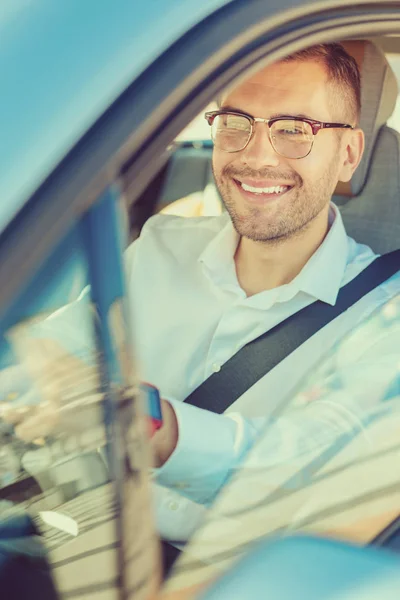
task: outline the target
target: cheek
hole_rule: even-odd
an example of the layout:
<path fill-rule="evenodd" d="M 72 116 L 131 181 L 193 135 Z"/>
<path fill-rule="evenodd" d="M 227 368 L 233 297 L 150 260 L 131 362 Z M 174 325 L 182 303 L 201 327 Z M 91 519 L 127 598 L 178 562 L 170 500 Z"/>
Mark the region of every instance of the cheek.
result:
<path fill-rule="evenodd" d="M 224 170 L 227 166 L 233 162 L 232 157 L 227 153 L 225 153 L 214 150 L 212 162 L 213 170 L 215 178 L 220 179 Z"/>
<path fill-rule="evenodd" d="M 326 147 L 321 149 L 314 146 L 309 156 L 299 160 L 293 166 L 293 168 L 303 180 L 303 184 L 306 186 L 322 179 L 326 177 L 327 171 L 331 172 L 333 162 L 336 162 L 338 157 L 331 151 L 328 152 Z"/>
<path fill-rule="evenodd" d="M 307 159 L 309 159 L 310 165 L 316 171 L 323 173 L 327 170 L 340 163 L 342 158 L 343 150 L 342 146 L 336 135 L 333 131 L 323 131 L 319 134 L 321 139 L 316 138 L 312 152 Z M 323 136 L 322 133 L 331 134 Z"/>

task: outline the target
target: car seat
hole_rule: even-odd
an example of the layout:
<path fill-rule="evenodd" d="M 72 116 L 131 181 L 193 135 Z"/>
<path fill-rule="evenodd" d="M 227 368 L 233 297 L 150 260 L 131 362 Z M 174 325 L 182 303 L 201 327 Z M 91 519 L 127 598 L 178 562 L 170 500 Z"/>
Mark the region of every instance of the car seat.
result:
<path fill-rule="evenodd" d="M 339 182 L 333 200 L 340 209 L 348 234 L 358 242 L 369 245 L 374 251 L 381 254 L 400 248 L 400 134 L 386 124 L 395 109 L 398 92 L 396 77 L 381 49 L 370 41 L 352 41 L 343 43 L 344 47 L 358 62 L 361 74 L 362 93 L 361 98 L 362 105 L 360 125 L 365 134 L 366 143 L 363 158 L 351 181 L 345 184 Z"/>

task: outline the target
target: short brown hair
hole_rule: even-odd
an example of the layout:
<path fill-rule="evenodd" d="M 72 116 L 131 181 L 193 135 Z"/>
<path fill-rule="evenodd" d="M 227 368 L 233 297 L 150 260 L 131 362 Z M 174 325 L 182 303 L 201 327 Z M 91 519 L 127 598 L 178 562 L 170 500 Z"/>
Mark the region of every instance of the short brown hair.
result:
<path fill-rule="evenodd" d="M 335 107 L 339 104 L 338 100 L 340 95 L 341 104 L 345 103 L 346 107 L 346 115 L 357 123 L 360 117 L 361 105 L 361 78 L 359 69 L 356 60 L 348 54 L 342 45 L 338 43 L 325 44 L 315 45 L 290 55 L 282 60 L 282 62 L 287 62 L 295 60 L 318 60 L 325 64 L 328 74 L 328 79 L 337 89 L 340 94 L 334 94 L 333 99 Z"/>

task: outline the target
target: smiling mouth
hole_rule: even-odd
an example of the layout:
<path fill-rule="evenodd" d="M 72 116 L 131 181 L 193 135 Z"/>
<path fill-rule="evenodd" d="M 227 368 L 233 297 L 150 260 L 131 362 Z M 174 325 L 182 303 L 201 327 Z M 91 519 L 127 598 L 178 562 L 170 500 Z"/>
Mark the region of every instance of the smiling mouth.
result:
<path fill-rule="evenodd" d="M 280 185 L 264 187 L 258 186 L 253 186 L 240 181 L 234 179 L 235 184 L 237 185 L 239 189 L 249 195 L 255 196 L 260 198 L 265 197 L 275 197 L 280 196 L 291 190 L 293 186 L 287 185 Z"/>

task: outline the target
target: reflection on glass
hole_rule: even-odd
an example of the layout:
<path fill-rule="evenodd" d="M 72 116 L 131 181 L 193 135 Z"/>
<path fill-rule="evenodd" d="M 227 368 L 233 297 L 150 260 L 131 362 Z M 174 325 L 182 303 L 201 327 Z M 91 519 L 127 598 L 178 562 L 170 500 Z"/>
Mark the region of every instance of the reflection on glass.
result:
<path fill-rule="evenodd" d="M 169 591 L 186 590 L 203 585 L 228 568 L 256 543 L 267 536 L 306 531 L 366 543 L 373 539 L 398 513 L 400 498 L 400 359 L 398 349 L 400 334 L 400 296 L 388 303 L 340 343 L 314 373 L 308 377 L 296 395 L 279 408 L 211 509 L 204 525 L 190 543 L 167 585 Z"/>
<path fill-rule="evenodd" d="M 114 280 L 110 282 L 106 276 L 92 284 L 89 265 L 96 252 L 92 237 L 91 257 L 82 234 L 70 236 L 55 264 L 44 266 L 24 298 L 22 314 L 3 332 L 12 361 L 0 371 L 0 520 L 22 511 L 31 514 L 42 536 L 61 598 L 112 600 L 120 598 L 123 588 L 126 599 L 144 600 L 152 597 L 158 584 L 158 545 L 152 525 L 148 486 L 148 461 L 143 418 L 137 401 L 137 385 L 128 347 L 120 278 L 112 261 Z M 65 292 L 65 278 L 75 283 L 78 270 L 84 291 L 63 306 L 63 300 L 72 298 Z M 107 212 L 107 223 L 111 223 L 115 208 L 112 195 L 98 209 Z M 87 218 L 88 229 L 103 224 L 102 215 L 94 211 Z M 111 231 L 114 248 L 107 244 L 107 253 L 118 255 L 117 235 Z M 57 282 L 64 285 L 62 294 Z"/>
<path fill-rule="evenodd" d="M 115 531 L 112 525 L 115 503 L 105 451 L 106 441 L 103 421 L 102 392 L 93 336 L 90 330 L 93 322 L 90 303 L 87 294 L 81 299 L 75 316 L 79 327 L 71 327 L 71 319 L 66 325 L 63 321 L 63 309 L 54 315 L 39 316 L 14 326 L 5 334 L 19 363 L 2 373 L 2 391 L 7 393 L 6 401 L 2 403 L 2 425 L 8 428 L 7 450 L 14 455 L 18 468 L 8 472 L 8 485 L 2 488 L 2 497 L 13 503 L 7 510 L 24 510 L 31 514 L 43 535 L 50 554 L 55 576 L 60 589 L 66 592 L 86 587 L 90 583 L 98 582 L 99 563 L 87 561 L 80 569 L 72 560 L 76 553 L 93 551 L 105 544 L 115 543 Z M 115 560 L 99 558 L 103 564 L 102 581 L 108 581 L 117 577 Z M 54 328 L 60 339 L 51 339 L 48 332 Z M 76 351 L 71 354 L 69 346 L 76 343 Z"/>

